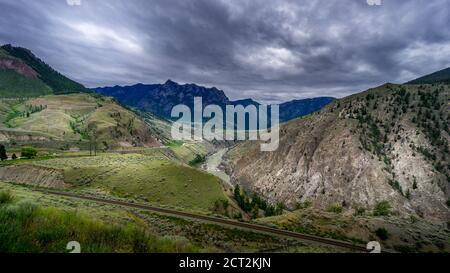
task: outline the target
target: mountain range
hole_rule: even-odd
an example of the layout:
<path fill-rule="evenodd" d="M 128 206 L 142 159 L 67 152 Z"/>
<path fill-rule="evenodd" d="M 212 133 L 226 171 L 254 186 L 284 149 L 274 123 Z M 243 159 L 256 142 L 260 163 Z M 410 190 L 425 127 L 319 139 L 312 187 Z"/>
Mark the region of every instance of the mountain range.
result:
<path fill-rule="evenodd" d="M 352 209 L 360 207 L 373 207 L 382 199 L 389 201 L 396 210 L 434 219 L 447 219 L 450 213 L 446 203 L 450 194 L 449 113 L 450 89 L 446 84 L 450 78 L 450 69 L 445 69 L 402 85 L 388 84 L 342 99 L 321 98 L 288 102 L 280 105 L 280 117 L 285 121 L 310 114 L 308 117 L 287 122 L 281 128 L 280 149 L 269 153 L 259 151 L 259 144 L 250 142 L 239 143 L 229 155 L 229 165 L 234 182 L 260 194 L 273 203 L 280 202 L 292 207 L 299 203 L 310 201 L 322 209 L 335 205 L 339 205 Z M 1 140 L 29 141 L 43 141 L 49 143 L 61 143 L 85 147 L 93 135 L 99 139 L 99 148 L 104 150 L 123 147 L 160 145 L 157 140 L 162 134 L 155 126 L 157 117 L 142 112 L 140 116 L 105 97 L 97 94 L 54 70 L 27 49 L 7 45 L 0 48 L 1 97 L 22 98 L 16 101 L 4 100 L 0 102 Z M 170 80 L 163 84 L 106 87 L 93 89 L 98 93 L 116 98 L 121 104 L 166 117 L 170 115 L 171 107 L 181 103 L 191 105 L 195 96 L 202 96 L 204 104 L 228 104 L 259 105 L 253 99 L 231 101 L 222 90 L 190 84 L 181 85 Z M 171 136 L 164 135 L 167 142 Z"/>
<path fill-rule="evenodd" d="M 88 93 L 92 91 L 56 71 L 26 48 L 16 47 L 8 44 L 0 47 L 0 93 L 2 97 L 30 97 L 53 94 Z M 232 102 L 223 91 L 214 87 L 209 88 L 192 84 L 181 85 L 169 79 L 165 84 L 138 84 L 131 86 L 121 86 L 94 88 L 95 92 L 115 98 L 124 105 L 137 108 L 169 119 L 173 106 L 183 104 L 193 107 L 193 97 L 202 97 L 204 105 L 214 104 L 219 106 L 232 105 L 259 105 L 259 103 L 251 99 L 244 99 Z M 280 120 L 284 122 L 316 112 L 334 100 L 332 97 L 319 97 L 311 99 L 295 100 L 280 104 Z"/>
<path fill-rule="evenodd" d="M 170 80 L 163 84 L 105 87 L 91 90 L 59 73 L 27 49 L 7 45 L 0 48 L 0 142 L 9 152 L 20 153 L 23 146 L 39 147 L 39 157 L 35 161 L 9 160 L 0 167 L 0 181 L 86 191 L 90 193 L 123 198 L 133 198 L 156 205 L 165 205 L 217 213 L 225 217 L 245 220 L 254 217 L 262 223 L 281 225 L 289 230 L 321 236 L 342 239 L 344 235 L 369 241 L 381 236 L 377 231 L 388 226 L 391 246 L 406 245 L 409 250 L 427 251 L 433 243 L 439 250 L 448 249 L 448 231 L 450 216 L 450 69 L 445 69 L 404 84 L 386 84 L 342 99 L 320 98 L 287 102 L 280 105 L 281 124 L 279 149 L 273 152 L 261 152 L 259 142 L 218 143 L 173 141 L 170 135 L 170 123 L 158 116 L 169 117 L 173 106 L 181 103 L 191 106 L 195 96 L 202 96 L 205 104 L 228 104 L 259 105 L 252 98 L 232 102 L 222 90 L 190 84 L 181 85 Z M 214 173 L 224 166 L 233 185 L 239 185 L 242 191 L 224 190 L 221 179 L 197 169 L 198 163 L 219 150 L 224 153 L 224 146 L 232 146 L 224 156 L 225 162 L 214 164 Z M 106 153 L 97 157 L 89 156 L 92 145 Z M 103 214 L 114 219 L 118 217 L 108 209 Z M 274 217 L 275 207 L 280 215 Z M 199 232 L 194 225 L 196 239 Z M 212 241 L 208 230 L 207 240 Z"/>
<path fill-rule="evenodd" d="M 232 101 L 227 97 L 223 91 L 214 87 L 210 88 L 205 87 L 194 84 L 187 84 L 181 85 L 169 79 L 165 84 L 138 84 L 130 86 L 121 86 L 94 88 L 94 91 L 103 95 L 114 97 L 123 104 L 156 114 L 169 119 L 171 118 L 171 111 L 174 106 L 180 104 L 188 105 L 192 110 L 194 97 L 202 97 L 203 103 L 205 105 L 215 104 L 220 106 L 231 105 L 241 105 L 245 106 L 252 105 L 258 106 L 260 104 L 252 99 L 244 99 L 236 101 Z M 335 100 L 335 98 L 329 97 L 319 97 L 311 99 L 295 100 L 280 104 L 280 120 L 284 122 L 316 112 L 328 104 Z"/>

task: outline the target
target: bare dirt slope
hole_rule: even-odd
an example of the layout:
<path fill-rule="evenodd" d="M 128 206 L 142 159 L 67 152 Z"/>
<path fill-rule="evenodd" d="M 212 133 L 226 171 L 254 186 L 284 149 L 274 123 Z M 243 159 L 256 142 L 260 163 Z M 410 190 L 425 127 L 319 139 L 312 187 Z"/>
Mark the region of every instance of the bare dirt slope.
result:
<path fill-rule="evenodd" d="M 15 183 L 20 184 L 25 184 L 35 186 L 50 188 L 60 188 L 58 189 L 68 188 L 70 185 L 64 182 L 64 176 L 62 171 L 50 168 L 43 167 L 39 166 L 27 165 L 18 165 L 2 167 L 0 169 L 0 181 L 6 181 Z"/>

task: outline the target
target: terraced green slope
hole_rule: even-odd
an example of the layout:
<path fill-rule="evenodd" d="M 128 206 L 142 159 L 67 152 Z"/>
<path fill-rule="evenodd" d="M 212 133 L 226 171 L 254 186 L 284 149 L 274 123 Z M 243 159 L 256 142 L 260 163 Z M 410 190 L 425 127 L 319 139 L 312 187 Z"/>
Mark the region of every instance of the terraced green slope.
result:
<path fill-rule="evenodd" d="M 144 147 L 160 146 L 153 136 L 148 126 L 132 112 L 116 104 L 112 99 L 104 97 L 98 97 L 88 94 L 71 94 L 69 95 L 58 95 L 42 96 L 37 98 L 12 100 L 8 99 L 0 100 L 0 142 L 5 141 L 27 142 L 37 140 L 51 144 L 56 142 L 80 148 L 87 148 L 88 143 L 96 143 L 97 150 L 105 150 L 121 148 Z M 27 137 L 23 137 L 24 133 Z"/>

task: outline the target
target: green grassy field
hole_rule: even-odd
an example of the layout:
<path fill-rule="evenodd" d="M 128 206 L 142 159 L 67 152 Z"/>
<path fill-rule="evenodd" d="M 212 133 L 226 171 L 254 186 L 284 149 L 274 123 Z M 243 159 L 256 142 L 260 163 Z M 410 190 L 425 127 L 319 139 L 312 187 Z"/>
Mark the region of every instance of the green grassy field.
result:
<path fill-rule="evenodd" d="M 41 95 L 45 95 L 52 94 L 52 89 L 50 88 L 44 83 L 39 79 L 31 79 L 19 74 L 15 71 L 6 69 L 2 69 L 0 72 L 0 97 L 5 98 L 14 98 L 33 97 Z"/>
<path fill-rule="evenodd" d="M 129 220 L 126 224 L 102 220 L 82 212 L 52 207 L 44 207 L 33 201 L 17 197 L 9 191 L 0 191 L 0 238 L 0 252 L 17 253 L 60 253 L 69 252 L 66 248 L 68 242 L 75 241 L 80 242 L 82 253 L 103 253 L 122 252 L 127 253 L 132 252 L 136 253 L 169 252 L 196 252 L 200 249 L 195 247 L 184 238 L 176 237 L 159 236 L 155 234 L 141 221 L 128 216 Z"/>
<path fill-rule="evenodd" d="M 234 252 L 308 252 L 334 252 L 338 250 L 292 240 L 223 226 L 147 212 L 115 205 L 98 203 L 72 198 L 51 195 L 33 191 L 28 187 L 0 182 L 0 203 L 2 203 L 1 192 L 10 192 L 14 199 L 0 205 L 0 211 L 7 210 L 9 215 L 3 217 L 0 226 L 6 232 L 0 233 L 0 252 L 68 252 L 65 247 L 68 241 L 80 241 L 82 248 L 82 252 Z M 23 208 L 16 208 L 22 203 L 31 204 L 34 212 L 22 218 L 17 216 L 23 215 Z M 38 228 L 48 232 L 37 232 Z M 135 245 L 136 238 L 140 243 Z M 110 242 L 102 239 L 109 238 Z M 94 238 L 94 234 L 100 238 Z M 143 232 L 147 235 L 142 237 Z"/>
<path fill-rule="evenodd" d="M 217 200 L 226 198 L 222 190 L 220 180 L 214 176 L 188 166 L 172 162 L 159 153 L 152 156 L 137 154 L 104 154 L 94 157 L 58 158 L 40 161 L 34 161 L 32 164 L 49 168 L 64 170 L 65 181 L 74 185 L 75 189 L 101 192 L 124 198 L 130 198 L 161 205 L 169 206 L 196 211 L 209 212 Z"/>
<path fill-rule="evenodd" d="M 207 143 L 190 143 L 179 141 L 173 141 L 167 144 L 167 145 L 172 152 L 173 150 L 173 152 L 178 159 L 185 163 L 188 163 L 195 159 L 196 155 L 206 155 L 212 150 L 205 144 Z"/>

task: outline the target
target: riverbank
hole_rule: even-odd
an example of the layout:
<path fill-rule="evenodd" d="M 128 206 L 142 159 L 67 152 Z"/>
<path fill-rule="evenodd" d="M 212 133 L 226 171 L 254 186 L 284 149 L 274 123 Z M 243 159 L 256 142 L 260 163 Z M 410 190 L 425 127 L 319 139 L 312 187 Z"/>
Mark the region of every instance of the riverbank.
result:
<path fill-rule="evenodd" d="M 231 180 L 230 176 L 223 170 L 219 168 L 223 160 L 224 155 L 228 152 L 228 148 L 223 148 L 217 152 L 207 157 L 206 162 L 202 167 L 204 170 L 218 177 L 223 181 L 229 186 L 233 189 L 233 185 L 231 184 Z"/>

